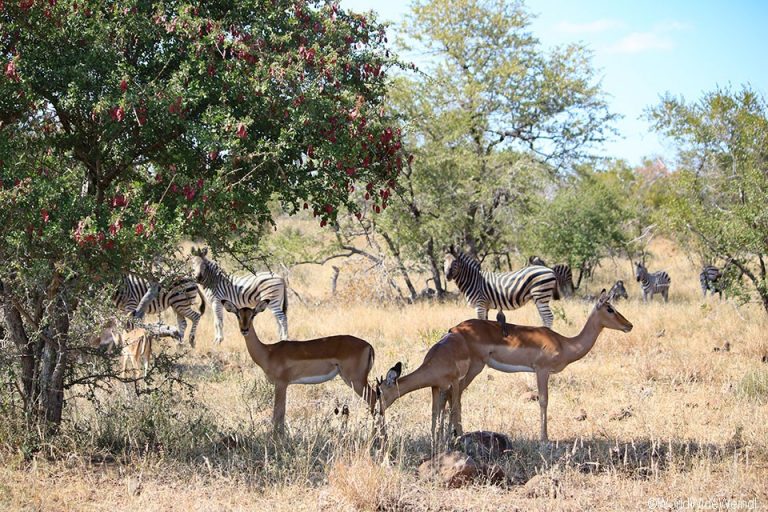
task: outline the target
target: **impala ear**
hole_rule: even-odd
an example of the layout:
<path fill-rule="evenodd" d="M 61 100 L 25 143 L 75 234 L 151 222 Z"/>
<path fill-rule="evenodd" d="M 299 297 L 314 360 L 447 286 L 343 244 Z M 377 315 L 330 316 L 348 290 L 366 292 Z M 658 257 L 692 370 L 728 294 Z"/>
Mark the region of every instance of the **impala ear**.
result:
<path fill-rule="evenodd" d="M 403 363 L 399 362 L 391 368 L 387 373 L 385 380 L 386 385 L 390 386 L 394 385 L 397 380 L 401 374 L 402 370 L 402 364 Z"/>
<path fill-rule="evenodd" d="M 597 301 L 597 306 L 598 308 L 602 306 L 605 302 L 609 300 L 609 298 L 606 293 L 606 290 L 607 289 L 603 288 Z"/>
<path fill-rule="evenodd" d="M 225 309 L 229 312 L 234 314 L 238 314 L 238 309 L 233 303 L 228 300 L 222 298 L 221 302 Z"/>

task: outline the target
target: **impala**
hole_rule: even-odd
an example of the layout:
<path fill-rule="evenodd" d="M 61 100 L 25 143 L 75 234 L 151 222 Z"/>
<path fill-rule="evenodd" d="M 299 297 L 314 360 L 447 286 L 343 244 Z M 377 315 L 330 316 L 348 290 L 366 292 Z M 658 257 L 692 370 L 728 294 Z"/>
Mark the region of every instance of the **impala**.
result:
<path fill-rule="evenodd" d="M 612 306 L 604 289 L 580 333 L 574 337 L 565 337 L 546 327 L 533 327 L 513 325 L 507 325 L 508 334 L 504 337 L 498 323 L 474 319 L 466 321 L 452 328 L 450 332 L 462 334 L 467 341 L 471 360 L 470 367 L 462 383 L 462 387 L 466 388 L 485 366 L 504 372 L 532 372 L 536 374 L 541 419 L 540 436 L 542 441 L 548 441 L 547 428 L 548 384 L 550 375 L 561 371 L 570 364 L 584 357 L 593 347 L 599 334 L 606 328 L 629 332 L 634 326 Z"/>
<path fill-rule="evenodd" d="M 378 397 L 382 416 L 387 408 L 397 399 L 415 390 L 431 386 L 432 392 L 432 436 L 433 446 L 438 438 L 442 438 L 442 417 L 448 392 L 450 395 L 450 407 L 449 427 L 460 435 L 462 431 L 461 422 L 461 380 L 465 378 L 470 366 L 470 355 L 466 340 L 459 333 L 447 333 L 443 338 L 430 348 L 420 366 L 413 372 L 401 378 L 402 364 L 399 362 L 388 371 L 386 378 L 377 382 L 376 393 Z M 437 439 L 435 433 L 439 421 L 440 430 Z"/>
<path fill-rule="evenodd" d="M 268 301 L 263 301 L 255 308 L 246 307 L 238 308 L 231 302 L 225 299 L 221 303 L 227 311 L 237 316 L 239 327 L 244 338 L 249 355 L 256 364 L 261 367 L 267 378 L 275 387 L 275 395 L 273 413 L 273 426 L 276 432 L 283 432 L 285 428 L 285 417 L 287 386 L 291 384 L 319 384 L 330 380 L 339 375 L 347 385 L 367 402 L 370 410 L 373 413 L 376 401 L 375 395 L 367 380 L 374 361 L 374 351 L 372 346 L 364 340 L 348 335 L 339 335 L 304 341 L 283 340 L 273 344 L 265 344 L 260 341 L 254 329 L 253 322 L 255 315 L 266 308 Z"/>

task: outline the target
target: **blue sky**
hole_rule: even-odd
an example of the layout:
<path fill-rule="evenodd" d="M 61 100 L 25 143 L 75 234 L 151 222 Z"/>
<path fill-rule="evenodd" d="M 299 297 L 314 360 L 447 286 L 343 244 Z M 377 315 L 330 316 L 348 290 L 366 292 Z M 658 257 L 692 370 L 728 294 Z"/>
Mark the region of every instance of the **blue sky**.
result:
<path fill-rule="evenodd" d="M 651 131 L 647 122 L 641 118 L 644 108 L 658 103 L 660 95 L 668 92 L 692 102 L 718 87 L 738 87 L 746 83 L 768 97 L 768 1 L 648 0 L 643 2 L 538 0 L 525 2 L 529 11 L 537 15 L 531 29 L 545 47 L 573 42 L 582 42 L 593 51 L 593 64 L 598 69 L 604 90 L 609 94 L 611 110 L 624 116 L 616 125 L 621 137 L 606 144 L 602 150 L 605 156 L 624 158 L 635 166 L 645 157 L 673 158 L 675 151 L 671 144 Z M 381 19 L 398 22 L 408 10 L 411 0 L 389 0 L 382 2 L 367 0 L 342 0 L 342 6 L 358 11 L 376 10 Z"/>

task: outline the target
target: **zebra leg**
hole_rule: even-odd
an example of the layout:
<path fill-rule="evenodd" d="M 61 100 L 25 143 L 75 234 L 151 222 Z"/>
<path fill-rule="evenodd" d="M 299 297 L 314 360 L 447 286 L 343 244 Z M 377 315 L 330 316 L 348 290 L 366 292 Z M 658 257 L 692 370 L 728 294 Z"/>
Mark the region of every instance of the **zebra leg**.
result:
<path fill-rule="evenodd" d="M 665 303 L 668 303 L 668 295 L 669 289 L 667 288 L 666 287 L 662 293 Z"/>
<path fill-rule="evenodd" d="M 214 342 L 216 344 L 221 344 L 223 340 L 223 324 L 224 312 L 221 300 L 212 293 L 206 290 L 206 294 L 212 306 L 213 311 L 215 335 Z"/>
<path fill-rule="evenodd" d="M 479 305 L 477 306 L 476 307 L 476 311 L 477 317 L 478 319 L 487 320 L 488 318 L 488 311 L 485 305 Z"/>
<path fill-rule="evenodd" d="M 274 309 L 272 311 L 275 317 L 278 327 L 280 338 L 280 340 L 288 340 L 288 333 L 287 318 L 285 314 L 282 310 L 279 305 L 276 304 Z"/>
<path fill-rule="evenodd" d="M 549 300 L 543 300 L 540 302 L 536 302 L 536 306 L 544 324 L 544 326 L 551 328 L 553 323 L 554 316 L 549 306 Z"/>
<path fill-rule="evenodd" d="M 181 344 L 183 340 L 186 330 L 186 319 L 184 315 L 176 311 L 177 325 L 179 330 L 179 334 L 178 343 Z"/>

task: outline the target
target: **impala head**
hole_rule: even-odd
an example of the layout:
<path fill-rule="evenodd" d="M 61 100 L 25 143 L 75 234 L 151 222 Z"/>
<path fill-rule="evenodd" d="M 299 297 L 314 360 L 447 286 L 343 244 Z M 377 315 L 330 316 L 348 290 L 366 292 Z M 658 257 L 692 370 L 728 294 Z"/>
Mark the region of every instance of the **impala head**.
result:
<path fill-rule="evenodd" d="M 199 283 L 203 282 L 208 271 L 207 260 L 208 248 L 200 248 L 200 249 L 193 247 L 191 250 L 191 255 L 190 264 L 195 280 Z"/>
<path fill-rule="evenodd" d="M 628 294 L 622 280 L 618 280 L 614 285 L 611 290 L 611 295 L 610 293 L 609 300 L 621 298 L 628 299 Z"/>
<path fill-rule="evenodd" d="M 639 283 L 641 281 L 645 274 L 647 274 L 647 270 L 641 262 L 635 262 L 635 273 L 636 279 Z"/>
<path fill-rule="evenodd" d="M 618 312 L 610 302 L 610 298 L 603 288 L 595 306 L 595 312 L 602 326 L 606 328 L 618 330 L 626 333 L 631 331 L 633 327 L 632 323 L 627 320 L 622 314 Z"/>
<path fill-rule="evenodd" d="M 384 378 L 376 379 L 375 391 L 379 404 L 379 413 L 383 415 L 385 411 L 394 401 L 398 395 L 396 388 L 396 380 L 400 377 L 402 370 L 402 363 L 398 362 L 389 370 Z"/>
<path fill-rule="evenodd" d="M 237 316 L 239 328 L 242 335 L 246 336 L 251 329 L 254 317 L 265 309 L 269 301 L 263 301 L 255 308 L 251 308 L 247 307 L 239 308 L 234 304 L 228 300 L 222 299 L 222 304 L 227 311 Z"/>

